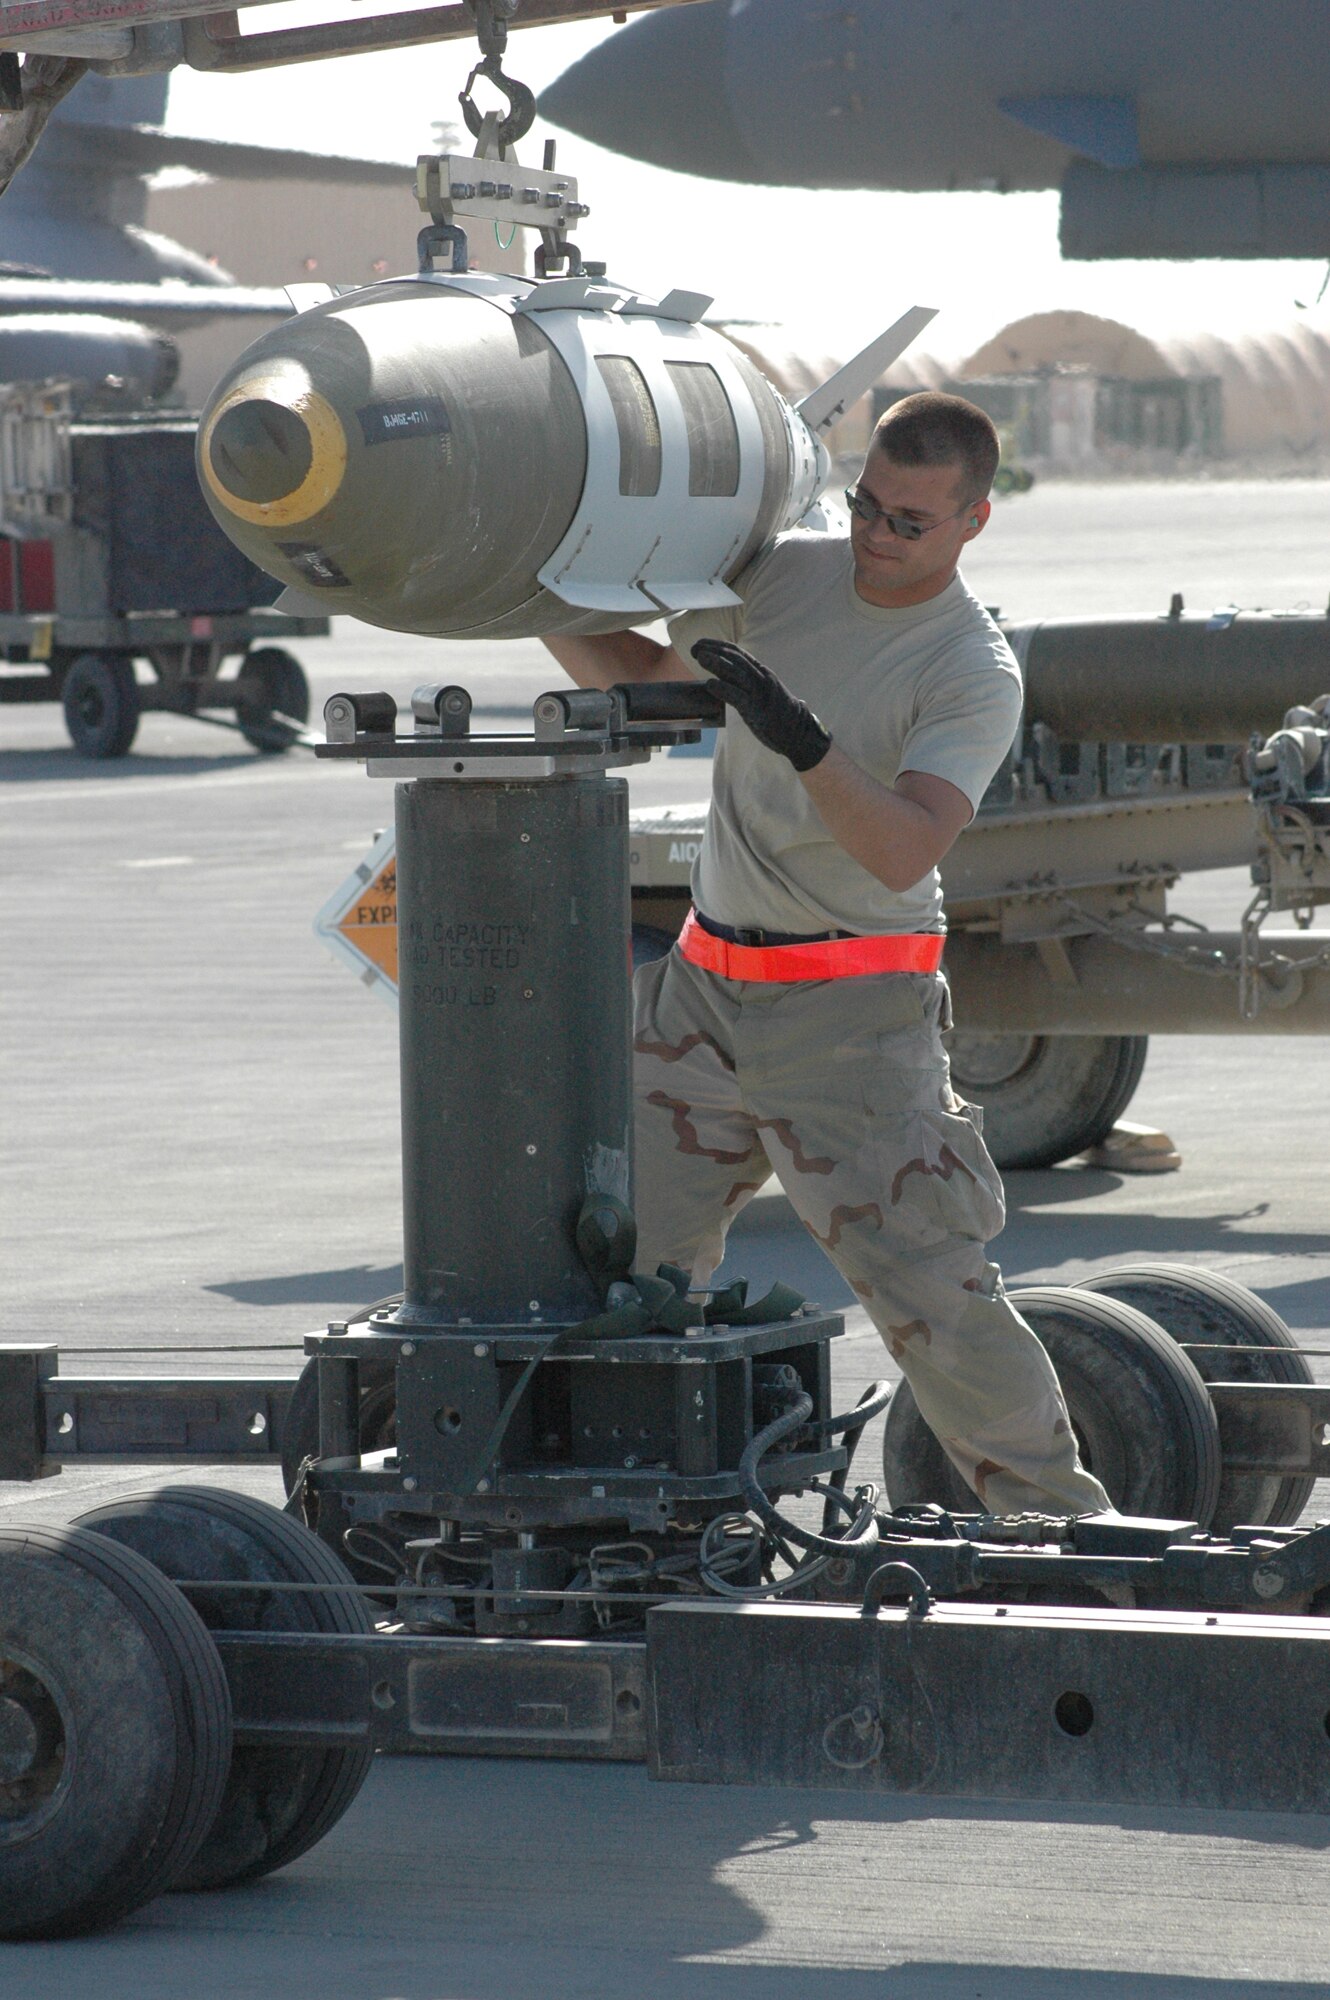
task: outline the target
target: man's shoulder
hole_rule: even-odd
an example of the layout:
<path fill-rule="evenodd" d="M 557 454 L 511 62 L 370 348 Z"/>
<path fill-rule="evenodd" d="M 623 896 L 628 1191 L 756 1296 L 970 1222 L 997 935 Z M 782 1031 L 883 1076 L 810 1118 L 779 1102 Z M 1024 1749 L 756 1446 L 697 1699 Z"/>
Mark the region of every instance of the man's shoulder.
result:
<path fill-rule="evenodd" d="M 833 523 L 823 526 L 801 522 L 777 535 L 768 546 L 772 562 L 782 568 L 820 568 L 829 571 L 843 570 L 851 561 L 848 524 L 840 525 Z"/>
<path fill-rule="evenodd" d="M 772 633 L 787 632 L 809 618 L 826 617 L 828 594 L 838 588 L 851 567 L 848 533 L 825 532 L 797 526 L 770 538 L 730 584 L 740 602 L 723 609 L 681 613 L 669 622 L 671 644 L 684 657 L 699 637 L 718 637 L 759 647 L 770 642 Z"/>
<path fill-rule="evenodd" d="M 1022 676 L 1016 656 L 992 614 L 957 575 L 939 600 L 939 620 L 936 628 L 937 638 L 946 640 L 942 650 L 949 659 L 977 667 L 989 667 L 1010 676 L 1019 687 Z"/>
<path fill-rule="evenodd" d="M 799 524 L 778 534 L 765 544 L 736 581 L 735 588 L 748 600 L 759 590 L 783 586 L 790 578 L 805 581 L 816 575 L 830 580 L 843 574 L 851 562 L 848 531 L 831 528 L 824 530 Z"/>

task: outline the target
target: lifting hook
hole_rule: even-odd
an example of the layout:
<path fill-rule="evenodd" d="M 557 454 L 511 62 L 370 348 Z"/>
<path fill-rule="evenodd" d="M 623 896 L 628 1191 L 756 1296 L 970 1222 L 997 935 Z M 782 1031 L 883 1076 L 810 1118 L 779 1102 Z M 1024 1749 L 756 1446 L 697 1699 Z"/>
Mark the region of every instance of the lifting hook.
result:
<path fill-rule="evenodd" d="M 469 14 L 475 19 L 482 59 L 474 66 L 459 97 L 464 120 L 473 137 L 479 138 L 484 118 L 471 96 L 476 79 L 483 75 L 508 100 L 508 114 L 498 125 L 494 136 L 501 153 L 528 133 L 536 114 L 536 97 L 529 87 L 506 75 L 501 67 L 507 41 L 507 22 L 516 11 L 520 0 L 464 0 Z"/>

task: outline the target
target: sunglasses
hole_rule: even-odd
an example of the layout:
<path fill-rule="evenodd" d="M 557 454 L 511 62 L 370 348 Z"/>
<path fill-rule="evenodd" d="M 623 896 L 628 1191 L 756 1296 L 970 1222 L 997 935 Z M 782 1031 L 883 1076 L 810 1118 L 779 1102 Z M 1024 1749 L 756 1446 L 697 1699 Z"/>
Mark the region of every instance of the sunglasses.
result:
<path fill-rule="evenodd" d="M 854 516 L 869 525 L 881 519 L 894 536 L 907 541 L 916 541 L 936 528 L 967 513 L 974 503 L 970 502 L 956 513 L 933 522 L 921 523 L 879 507 L 873 499 L 856 487 L 844 489 L 846 504 Z"/>

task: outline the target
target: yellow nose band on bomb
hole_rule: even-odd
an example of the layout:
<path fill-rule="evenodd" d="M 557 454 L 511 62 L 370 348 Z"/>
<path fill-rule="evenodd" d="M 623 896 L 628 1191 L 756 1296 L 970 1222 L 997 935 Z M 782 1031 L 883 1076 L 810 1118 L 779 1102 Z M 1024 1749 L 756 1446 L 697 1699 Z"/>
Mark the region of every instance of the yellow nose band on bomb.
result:
<path fill-rule="evenodd" d="M 237 518 L 258 525 L 280 527 L 301 523 L 313 517 L 334 498 L 343 482 L 347 461 L 347 440 L 340 419 L 330 403 L 312 387 L 303 372 L 289 367 L 250 374 L 239 380 L 209 414 L 200 439 L 199 460 L 204 479 L 219 505 Z"/>

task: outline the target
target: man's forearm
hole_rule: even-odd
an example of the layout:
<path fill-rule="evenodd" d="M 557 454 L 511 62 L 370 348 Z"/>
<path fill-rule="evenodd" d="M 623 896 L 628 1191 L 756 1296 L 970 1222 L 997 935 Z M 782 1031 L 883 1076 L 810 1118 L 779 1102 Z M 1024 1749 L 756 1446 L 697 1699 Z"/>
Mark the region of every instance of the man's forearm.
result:
<path fill-rule="evenodd" d="M 673 681 L 694 678 L 692 671 L 673 650 L 632 629 L 620 632 L 590 636 L 566 637 L 545 637 L 544 644 L 569 677 L 580 687 L 606 689 L 623 682 Z"/>
<path fill-rule="evenodd" d="M 835 842 L 888 889 L 900 893 L 914 886 L 935 867 L 970 817 L 968 802 L 956 788 L 942 780 L 906 771 L 894 787 L 886 786 L 865 771 L 834 743 L 819 763 L 799 777 Z"/>

